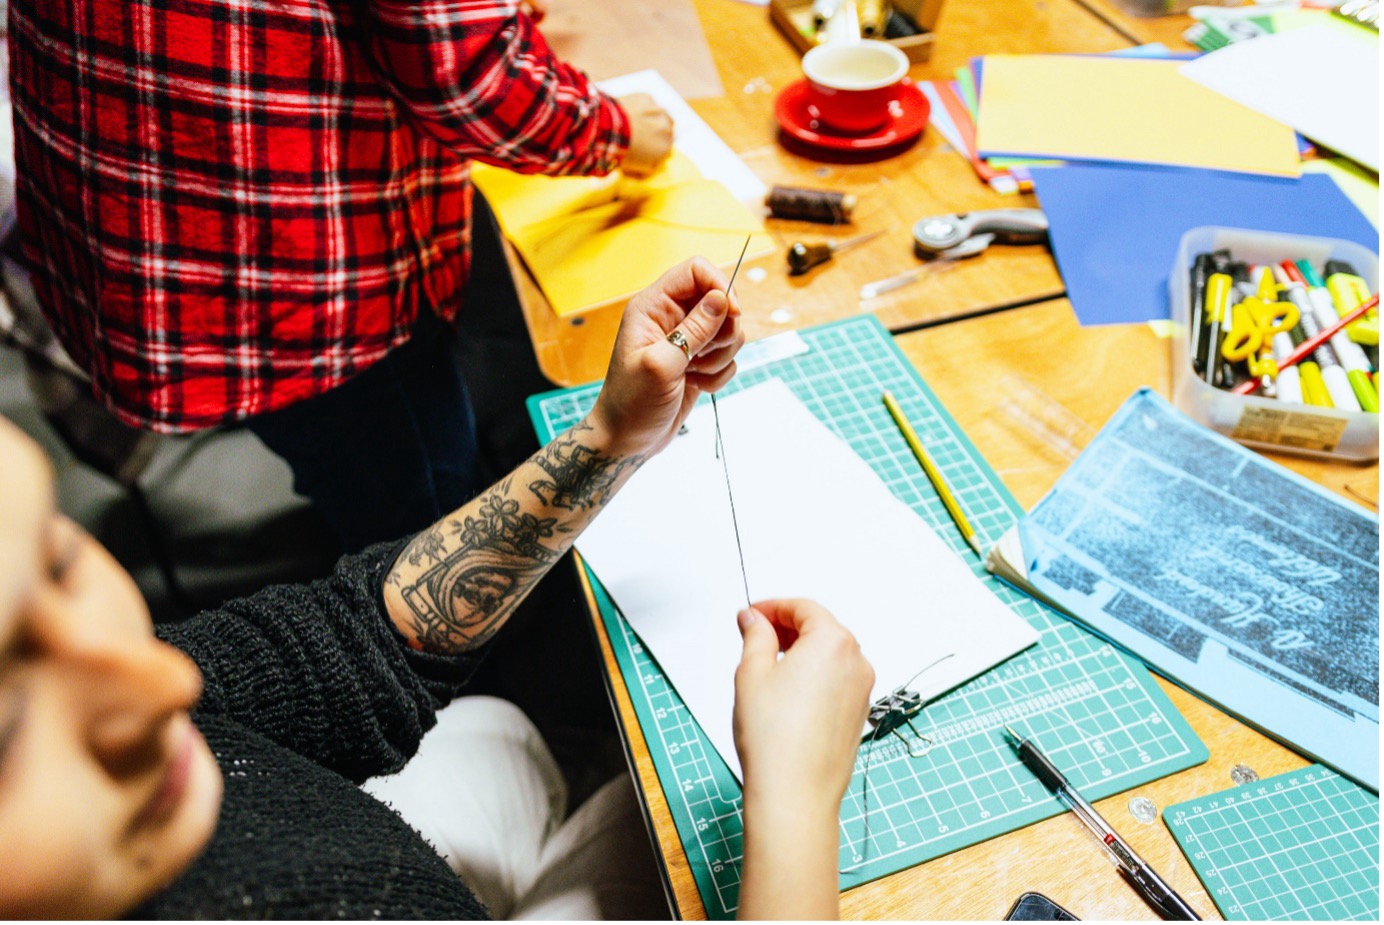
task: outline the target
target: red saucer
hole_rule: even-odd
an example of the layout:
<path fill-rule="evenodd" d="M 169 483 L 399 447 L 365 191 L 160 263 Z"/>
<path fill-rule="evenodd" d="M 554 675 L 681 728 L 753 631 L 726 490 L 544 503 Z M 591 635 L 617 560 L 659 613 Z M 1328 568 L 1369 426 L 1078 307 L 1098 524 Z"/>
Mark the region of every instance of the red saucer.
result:
<path fill-rule="evenodd" d="M 930 113 L 927 97 L 906 77 L 900 86 L 898 97 L 890 103 L 890 118 L 880 127 L 864 135 L 843 134 L 820 123 L 816 107 L 808 102 L 808 84 L 805 78 L 787 87 L 775 101 L 775 116 L 782 129 L 791 137 L 811 146 L 838 151 L 872 151 L 897 146 L 916 138 L 926 127 Z"/>

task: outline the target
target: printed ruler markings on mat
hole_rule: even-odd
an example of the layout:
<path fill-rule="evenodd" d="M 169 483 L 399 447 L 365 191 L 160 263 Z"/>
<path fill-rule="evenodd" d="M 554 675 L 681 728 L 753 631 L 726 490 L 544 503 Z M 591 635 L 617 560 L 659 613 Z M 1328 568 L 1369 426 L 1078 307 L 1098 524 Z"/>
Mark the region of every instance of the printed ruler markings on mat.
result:
<path fill-rule="evenodd" d="M 1225 919 L 1241 920 L 1380 920 L 1380 809 L 1378 796 L 1320 765 L 1313 766 L 1168 807 L 1163 819 Z"/>
<path fill-rule="evenodd" d="M 1020 509 L 876 320 L 867 317 L 800 331 L 811 351 L 740 374 L 723 395 L 775 377 L 784 381 L 812 412 L 867 461 L 899 498 L 909 504 L 1005 603 L 1041 632 L 1039 644 L 926 707 L 915 725 L 938 744 L 925 758 L 912 759 L 897 741 L 878 743 L 870 772 L 868 863 L 842 878 L 843 887 L 854 886 L 1062 812 L 1064 808 L 1024 770 L 999 731 L 1008 722 L 1036 739 L 1088 798 L 1104 797 L 1204 761 L 1207 751 L 1143 668 L 1089 633 L 990 576 L 966 545 L 881 402 L 882 391 L 892 390 L 987 545 L 1014 523 Z M 592 585 L 707 912 L 712 919 L 733 917 L 741 876 L 740 787 L 597 582 Z M 576 423 L 596 400 L 598 385 L 533 397 L 529 408 L 544 441 Z M 864 829 L 861 796 L 864 750 L 842 808 L 841 867 L 853 867 Z"/>

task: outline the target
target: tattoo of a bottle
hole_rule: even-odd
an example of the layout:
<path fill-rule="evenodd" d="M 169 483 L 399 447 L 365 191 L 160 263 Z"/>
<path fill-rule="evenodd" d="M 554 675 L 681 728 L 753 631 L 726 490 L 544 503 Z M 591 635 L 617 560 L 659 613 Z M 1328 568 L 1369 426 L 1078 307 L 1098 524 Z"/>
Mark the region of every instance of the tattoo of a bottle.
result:
<path fill-rule="evenodd" d="M 415 567 L 426 566 L 421 575 L 400 590 L 413 615 L 413 629 L 425 647 L 446 649 L 478 645 L 490 638 L 499 622 L 561 554 L 542 543 L 558 530 L 555 518 L 540 518 L 520 511 L 518 502 L 506 496 L 509 486 L 506 481 L 482 497 L 480 511 L 421 533 L 405 551 L 406 562 Z"/>

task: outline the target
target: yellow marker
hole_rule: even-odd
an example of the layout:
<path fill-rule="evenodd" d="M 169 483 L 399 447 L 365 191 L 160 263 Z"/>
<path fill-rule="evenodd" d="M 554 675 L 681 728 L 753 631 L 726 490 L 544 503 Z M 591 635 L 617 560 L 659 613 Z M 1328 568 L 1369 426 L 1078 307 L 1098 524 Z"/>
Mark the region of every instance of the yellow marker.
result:
<path fill-rule="evenodd" d="M 1330 294 L 1338 315 L 1343 316 L 1367 300 L 1371 294 L 1367 285 L 1363 279 L 1352 273 L 1336 272 L 1330 274 L 1326 280 L 1326 287 Z M 1359 344 L 1379 345 L 1379 319 L 1377 310 L 1372 310 L 1363 317 L 1348 325 L 1346 329 L 1349 339 Z"/>
<path fill-rule="evenodd" d="M 1206 293 L 1205 310 L 1207 318 L 1208 331 L 1204 375 L 1208 385 L 1216 385 L 1216 371 L 1220 365 L 1218 357 L 1224 331 L 1228 329 L 1231 323 L 1231 296 L 1234 286 L 1233 277 L 1224 273 L 1213 273 L 1208 277 Z"/>
<path fill-rule="evenodd" d="M 904 415 L 903 411 L 891 393 L 885 390 L 882 397 L 883 402 L 965 540 L 980 557 L 985 557 L 978 537 L 952 495 L 941 474 L 924 449 L 919 439 Z"/>
<path fill-rule="evenodd" d="M 1300 371 L 1300 379 L 1304 403 L 1311 405 L 1323 407 L 1335 407 L 1328 392 L 1318 364 L 1312 361 L 1304 361 L 1297 364 Z"/>
<path fill-rule="evenodd" d="M 1208 278 L 1206 304 L 1210 313 L 1210 320 L 1227 326 L 1230 321 L 1229 313 L 1231 305 L 1231 296 L 1234 289 L 1234 280 L 1229 274 L 1221 273 L 1214 273 Z"/>

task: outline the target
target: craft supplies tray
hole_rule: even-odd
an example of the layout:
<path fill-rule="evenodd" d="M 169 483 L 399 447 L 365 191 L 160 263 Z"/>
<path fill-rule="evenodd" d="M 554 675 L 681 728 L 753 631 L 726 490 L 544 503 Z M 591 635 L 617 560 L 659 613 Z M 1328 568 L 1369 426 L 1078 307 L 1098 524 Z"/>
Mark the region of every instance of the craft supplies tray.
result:
<path fill-rule="evenodd" d="M 1267 266 L 1282 261 L 1306 260 L 1319 267 L 1329 260 L 1348 262 L 1373 292 L 1379 291 L 1378 255 L 1356 243 L 1339 239 L 1293 235 L 1211 226 L 1195 228 L 1183 235 L 1169 279 L 1172 321 L 1172 386 L 1174 403 L 1194 420 L 1249 447 L 1304 456 L 1362 462 L 1379 458 L 1379 414 L 1286 402 L 1260 395 L 1243 396 L 1209 385 L 1192 366 L 1190 345 L 1191 269 L 1197 254 L 1227 249 L 1235 260 Z"/>
<path fill-rule="evenodd" d="M 940 14 L 942 0 L 897 0 L 893 3 L 884 5 L 887 13 L 890 6 L 915 24 L 921 30 L 918 34 L 889 38 L 877 36 L 903 51 L 911 63 L 925 62 L 931 58 L 934 39 L 933 28 Z M 814 34 L 812 0 L 769 0 L 770 18 L 799 52 L 805 52 L 817 43 Z"/>

